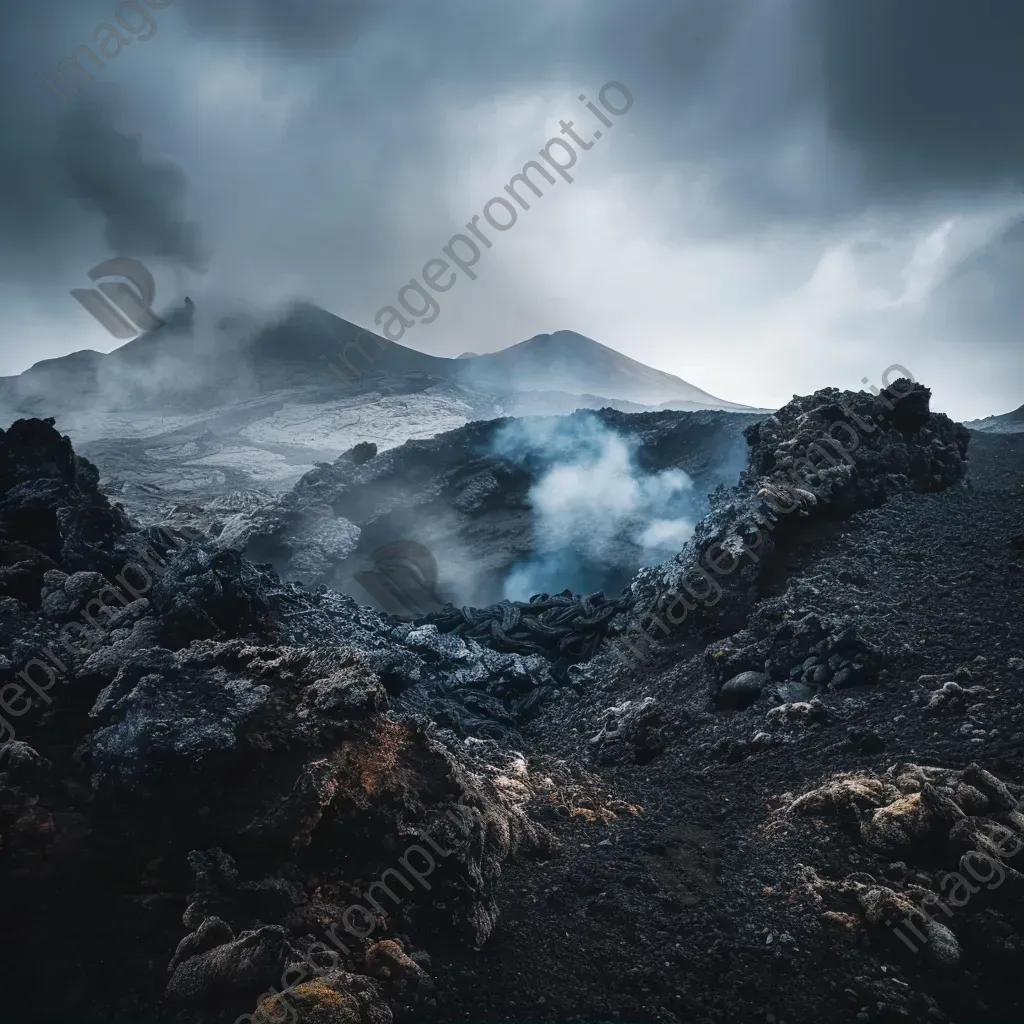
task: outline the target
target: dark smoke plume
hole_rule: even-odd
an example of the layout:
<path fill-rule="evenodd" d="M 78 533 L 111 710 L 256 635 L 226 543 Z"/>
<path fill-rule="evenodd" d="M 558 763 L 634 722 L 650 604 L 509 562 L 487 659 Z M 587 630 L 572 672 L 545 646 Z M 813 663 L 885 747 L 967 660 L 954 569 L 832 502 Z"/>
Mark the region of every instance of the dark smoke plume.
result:
<path fill-rule="evenodd" d="M 139 257 L 156 257 L 179 263 L 193 270 L 204 269 L 205 257 L 198 227 L 183 217 L 181 208 L 187 188 L 186 178 L 179 168 L 168 161 L 148 160 L 142 155 L 141 139 L 116 131 L 97 104 L 86 104 L 66 115 L 58 136 L 58 156 L 67 176 L 71 195 L 87 208 L 97 210 L 105 219 L 104 238 L 114 252 Z"/>

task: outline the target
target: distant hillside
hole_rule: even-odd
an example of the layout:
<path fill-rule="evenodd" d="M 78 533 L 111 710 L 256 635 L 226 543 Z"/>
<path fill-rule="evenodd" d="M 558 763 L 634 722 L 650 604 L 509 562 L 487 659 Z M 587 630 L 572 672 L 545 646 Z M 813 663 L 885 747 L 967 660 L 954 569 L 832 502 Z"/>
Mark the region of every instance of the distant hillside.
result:
<path fill-rule="evenodd" d="M 190 317 L 170 315 L 166 324 L 106 354 L 86 350 L 35 364 L 17 378 L 6 378 L 6 400 L 26 409 L 52 404 L 56 395 L 64 405 L 129 409 L 159 406 L 207 409 L 289 388 L 315 386 L 345 395 L 380 389 L 382 379 L 403 383 L 411 375 L 448 381 L 454 361 L 428 355 L 386 340 L 311 304 L 295 304 L 279 321 L 268 324 L 238 316 L 215 323 L 193 322 Z"/>
<path fill-rule="evenodd" d="M 510 396 L 542 392 L 601 399 L 647 407 L 663 405 L 678 409 L 715 408 L 745 412 L 749 408 L 723 401 L 672 375 L 651 368 L 570 330 L 539 336 L 496 353 L 444 359 L 386 340 L 318 307 L 300 302 L 269 326 L 240 316 L 214 322 L 195 317 L 192 304 L 167 316 L 165 325 L 106 354 L 86 350 L 35 364 L 18 377 L 4 379 L 4 403 L 34 413 L 58 403 L 66 407 L 211 409 L 297 387 L 313 387 L 341 395 L 403 391 L 445 382 L 496 395 Z"/>
<path fill-rule="evenodd" d="M 562 392 L 594 394 L 648 406 L 657 406 L 667 403 L 683 403 L 689 407 L 747 410 L 747 407 L 724 401 L 673 375 L 652 368 L 575 332 L 562 330 L 552 334 L 543 334 L 498 352 L 475 357 L 462 365 L 460 378 L 463 382 L 479 388 L 521 391 L 557 390 Z"/>
<path fill-rule="evenodd" d="M 1011 412 L 965 423 L 970 429 L 998 433 L 1013 433 L 1024 431 L 1024 404 L 1017 409 Z"/>

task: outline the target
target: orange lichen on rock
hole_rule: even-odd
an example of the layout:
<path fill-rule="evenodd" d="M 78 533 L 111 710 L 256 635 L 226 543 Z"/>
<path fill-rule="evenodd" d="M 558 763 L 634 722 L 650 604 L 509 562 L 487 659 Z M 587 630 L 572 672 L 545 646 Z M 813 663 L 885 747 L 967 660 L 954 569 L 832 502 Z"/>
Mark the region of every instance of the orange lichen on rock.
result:
<path fill-rule="evenodd" d="M 859 944 L 863 936 L 863 930 L 857 917 L 849 913 L 831 910 L 823 912 L 822 917 L 827 927 L 843 939 L 853 945 Z"/>
<path fill-rule="evenodd" d="M 411 981 L 418 985 L 422 984 L 432 988 L 432 982 L 424 969 L 406 954 L 401 945 L 396 940 L 386 939 L 376 943 L 366 952 L 365 959 L 367 972 L 373 977 L 388 980 Z"/>
<path fill-rule="evenodd" d="M 861 829 L 863 839 L 870 847 L 883 851 L 895 851 L 927 836 L 933 825 L 934 817 L 923 803 L 921 793 L 913 792 L 875 811 L 871 817 L 862 822 Z"/>
<path fill-rule="evenodd" d="M 881 807 L 900 795 L 894 787 L 879 779 L 860 774 L 852 774 L 837 777 L 795 799 L 785 810 L 785 814 L 801 813 L 808 814 L 839 813 L 860 808 Z"/>
<path fill-rule="evenodd" d="M 339 749 L 334 758 L 342 784 L 349 795 L 355 797 L 360 793 L 367 797 L 376 797 L 405 788 L 411 788 L 414 781 L 409 775 L 408 766 L 410 760 L 404 756 L 410 740 L 407 728 L 386 718 L 381 720 L 372 733 L 354 738 Z"/>
<path fill-rule="evenodd" d="M 379 991 L 371 980 L 337 971 L 295 986 L 286 991 L 262 1000 L 254 1013 L 254 1019 L 260 1024 L 283 1024 L 286 1020 L 292 1024 L 392 1024 L 393 1018 L 391 1011 L 381 998 Z"/>
<path fill-rule="evenodd" d="M 600 799 L 594 795 L 591 789 L 585 790 L 574 789 L 572 790 L 554 790 L 548 794 L 548 801 L 568 811 L 570 818 L 577 818 L 591 823 L 600 822 L 609 822 L 615 820 L 621 815 L 636 817 L 643 813 L 643 807 L 620 800 L 608 799 Z"/>
<path fill-rule="evenodd" d="M 617 816 L 607 808 L 602 808 L 595 810 L 588 808 L 576 808 L 571 811 L 571 817 L 576 818 L 581 818 L 587 822 L 594 823 L 599 821 L 604 822 L 613 820 Z"/>
<path fill-rule="evenodd" d="M 643 807 L 622 801 L 612 801 L 607 805 L 609 809 L 618 814 L 626 814 L 632 817 L 636 817 L 643 813 Z"/>

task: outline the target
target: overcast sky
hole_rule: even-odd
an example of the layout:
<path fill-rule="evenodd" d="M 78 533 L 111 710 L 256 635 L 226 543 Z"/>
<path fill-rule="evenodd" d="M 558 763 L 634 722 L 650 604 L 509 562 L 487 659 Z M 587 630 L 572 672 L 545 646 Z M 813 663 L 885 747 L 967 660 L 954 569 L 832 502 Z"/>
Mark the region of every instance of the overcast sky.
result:
<path fill-rule="evenodd" d="M 260 308 L 295 296 L 372 328 L 375 315 L 539 150 L 566 119 L 587 139 L 599 124 L 578 96 L 593 100 L 609 79 L 627 86 L 635 104 L 577 159 L 572 184 L 560 179 L 484 251 L 474 272 L 441 297 L 438 318 L 409 330 L 402 343 L 436 354 L 492 351 L 540 333 L 570 328 L 729 400 L 769 407 L 821 386 L 857 387 L 899 362 L 935 391 L 937 407 L 962 419 L 1007 411 L 1024 403 L 1024 5 L 1017 0 L 364 0 L 155 0 L 148 28 L 135 7 L 107 0 L 38 0 L 4 4 L 0 176 L 0 374 L 19 372 L 42 358 L 118 345 L 68 295 L 93 265 L 116 254 L 142 258 L 157 277 L 157 308 L 187 292 L 198 300 Z M 43 82 L 83 42 L 97 48 L 119 7 L 137 37 L 104 65 L 77 100 L 62 102 Z"/>

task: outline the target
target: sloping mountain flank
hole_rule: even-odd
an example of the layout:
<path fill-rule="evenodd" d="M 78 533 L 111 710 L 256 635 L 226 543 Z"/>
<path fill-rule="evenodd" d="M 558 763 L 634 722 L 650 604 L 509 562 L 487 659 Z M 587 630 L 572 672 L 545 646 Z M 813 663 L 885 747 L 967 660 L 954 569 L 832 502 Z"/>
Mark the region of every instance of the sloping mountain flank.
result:
<path fill-rule="evenodd" d="M 203 318 L 191 303 L 165 316 L 165 324 L 107 354 L 84 350 L 60 358 L 40 361 L 17 377 L 4 379 L 3 403 L 19 413 L 50 414 L 57 394 L 62 406 L 112 409 L 155 408 L 223 408 L 227 402 L 246 400 L 287 388 L 314 387 L 336 395 L 407 391 L 443 381 L 501 396 L 540 391 L 624 401 L 647 407 L 667 402 L 684 409 L 719 408 L 749 411 L 745 407 L 722 401 L 671 375 L 655 370 L 582 336 L 568 331 L 539 336 L 501 352 L 469 358 L 449 358 L 431 355 L 387 340 L 312 304 L 296 302 L 276 322 L 266 323 L 247 316 Z"/>
<path fill-rule="evenodd" d="M 749 408 L 722 400 L 673 375 L 652 368 L 584 336 L 567 329 L 550 334 L 542 334 L 506 349 L 469 360 L 461 367 L 461 379 L 476 386 L 512 388 L 516 390 L 555 390 L 576 393 L 586 392 L 647 405 L 690 403 L 686 408 L 709 408 L 749 411 Z"/>

